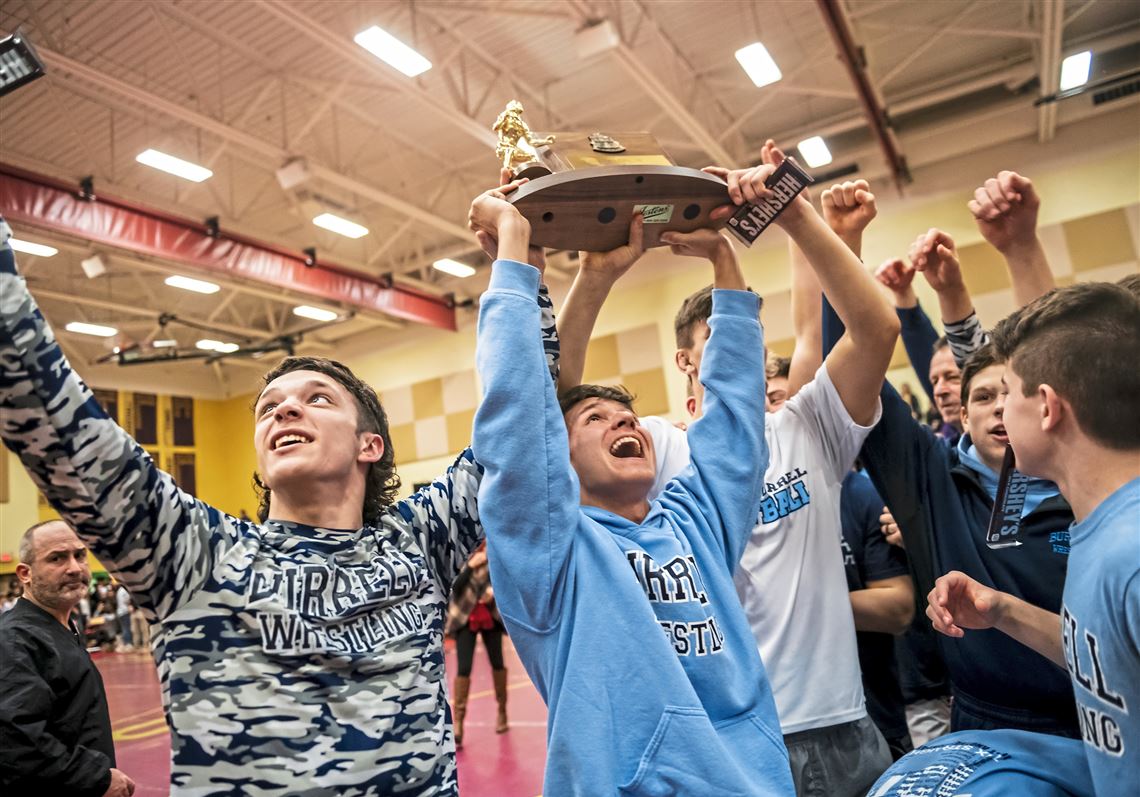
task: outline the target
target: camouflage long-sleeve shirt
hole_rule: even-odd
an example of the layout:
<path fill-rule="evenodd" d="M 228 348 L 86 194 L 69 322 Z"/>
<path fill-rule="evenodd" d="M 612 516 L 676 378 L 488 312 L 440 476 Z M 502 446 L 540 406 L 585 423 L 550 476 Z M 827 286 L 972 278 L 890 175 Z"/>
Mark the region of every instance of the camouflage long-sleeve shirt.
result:
<path fill-rule="evenodd" d="M 17 272 L 6 226 L 0 219 L 0 433 L 48 499 L 157 625 L 153 643 L 172 740 L 172 795 L 452 795 L 457 792 L 453 740 L 446 700 L 442 632 L 450 584 L 482 535 L 476 501 L 482 470 L 467 449 L 439 479 L 390 509 L 376 526 L 344 531 L 273 522 L 258 524 L 237 520 L 181 491 L 126 432 L 105 414 L 83 381 L 73 372 Z M 553 366 L 557 347 L 550 301 L 544 297 L 544 341 Z"/>

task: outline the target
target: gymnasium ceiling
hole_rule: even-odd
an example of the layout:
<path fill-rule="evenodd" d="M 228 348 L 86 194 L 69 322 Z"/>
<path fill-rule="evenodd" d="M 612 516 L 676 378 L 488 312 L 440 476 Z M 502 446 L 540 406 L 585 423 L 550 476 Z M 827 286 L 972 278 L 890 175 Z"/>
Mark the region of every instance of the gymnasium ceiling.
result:
<path fill-rule="evenodd" d="M 864 175 L 895 179 L 816 0 L 429 0 L 374 2 L 311 0 L 6 0 L 0 7 L 0 33 L 22 29 L 47 65 L 47 76 L 0 99 L 0 162 L 74 184 L 89 174 L 99 192 L 194 220 L 217 216 L 222 229 L 296 252 L 314 246 L 322 260 L 434 294 L 475 297 L 484 280 L 447 277 L 429 266 L 447 256 L 487 269 L 463 228 L 468 202 L 498 176 L 490 125 L 509 99 L 521 99 L 534 130 L 649 130 L 679 165 L 751 164 L 766 136 L 791 146 L 810 135 L 824 135 L 835 159 L 821 174 L 856 167 Z M 1140 18 L 1128 0 L 839 0 L 834 3 L 865 57 L 866 75 L 891 119 L 893 145 L 912 170 L 980 144 L 968 134 L 985 120 L 989 144 L 1033 135 L 1047 142 L 1059 128 L 1135 101 L 1138 95 L 1098 107 L 1088 94 L 1035 110 L 1034 100 L 1055 90 L 1057 65 L 1070 52 L 1094 49 L 1092 80 L 1135 69 L 1140 59 Z M 200 329 L 158 326 L 161 313 L 174 313 L 229 339 L 254 344 L 312 324 L 291 314 L 304 292 L 216 276 L 48 230 L 23 227 L 17 236 L 50 244 L 61 251 L 51 258 L 19 256 L 34 291 L 56 329 L 73 320 L 115 325 L 123 336 L 112 341 L 61 332 L 69 356 L 91 365 L 113 346 L 172 336 L 191 348 Z M 326 354 L 351 337 L 367 333 L 382 347 L 414 332 L 415 324 L 372 311 L 306 336 L 300 348 Z M 353 36 L 376 24 L 418 49 L 434 66 L 409 79 L 354 44 Z M 136 163 L 137 153 L 152 147 L 209 167 L 214 177 L 196 185 Z M 732 56 L 738 48 L 762 40 L 784 74 L 781 81 L 761 88 L 754 86 Z M 371 231 L 356 241 L 316 228 L 310 220 L 325 209 L 353 219 Z M 200 296 L 163 285 L 171 273 L 202 277 L 223 285 L 214 296 Z M 285 162 L 298 159 L 307 165 L 308 180 L 286 191 L 276 175 Z M 98 252 L 108 271 L 89 280 L 78 264 Z M 217 379 L 244 363 L 234 357 L 211 371 Z M 606 33 L 614 34 L 597 53 L 587 50 Z M 309 301 L 339 311 L 348 306 Z M 560 259 L 564 278 L 573 265 Z"/>

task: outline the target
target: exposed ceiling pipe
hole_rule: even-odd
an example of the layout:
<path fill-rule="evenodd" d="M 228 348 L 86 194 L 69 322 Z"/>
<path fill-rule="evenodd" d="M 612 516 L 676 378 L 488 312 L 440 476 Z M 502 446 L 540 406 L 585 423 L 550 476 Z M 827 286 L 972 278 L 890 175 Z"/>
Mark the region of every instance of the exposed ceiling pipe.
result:
<path fill-rule="evenodd" d="M 1064 26 L 1064 0 L 1041 0 L 1042 30 L 1039 70 L 1040 96 L 1049 96 L 1057 93 L 1059 88 L 1062 39 Z M 1057 109 L 1055 104 L 1047 104 L 1038 106 L 1038 142 L 1045 143 L 1052 139 L 1055 133 L 1057 120 Z"/>
<path fill-rule="evenodd" d="M 856 43 L 847 17 L 838 0 L 817 0 L 821 14 L 837 48 L 838 54 L 852 80 L 869 125 L 879 144 L 896 186 L 900 190 L 912 180 L 903 154 L 894 132 L 890 129 L 887 111 L 867 71 L 861 49 Z"/>

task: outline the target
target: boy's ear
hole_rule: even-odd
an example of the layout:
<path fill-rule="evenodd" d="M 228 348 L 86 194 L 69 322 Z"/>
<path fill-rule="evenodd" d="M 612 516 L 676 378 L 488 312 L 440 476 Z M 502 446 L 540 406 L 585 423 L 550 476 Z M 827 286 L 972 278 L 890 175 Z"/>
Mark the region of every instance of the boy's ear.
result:
<path fill-rule="evenodd" d="M 687 373 L 691 366 L 691 363 L 688 351 L 684 349 L 678 349 L 675 353 L 675 363 L 678 369 L 683 373 Z"/>
<path fill-rule="evenodd" d="M 686 409 L 688 414 L 691 418 L 695 416 L 696 410 L 696 398 L 690 395 L 686 400 Z"/>
<path fill-rule="evenodd" d="M 360 446 L 358 457 L 358 462 L 368 462 L 370 463 L 379 461 L 383 456 L 385 449 L 384 441 L 381 435 L 373 432 L 366 432 L 361 435 Z"/>
<path fill-rule="evenodd" d="M 1061 398 L 1051 386 L 1043 384 L 1038 387 L 1038 396 L 1040 400 L 1041 431 L 1050 431 L 1056 429 L 1066 414 L 1072 414 L 1071 406 Z"/>

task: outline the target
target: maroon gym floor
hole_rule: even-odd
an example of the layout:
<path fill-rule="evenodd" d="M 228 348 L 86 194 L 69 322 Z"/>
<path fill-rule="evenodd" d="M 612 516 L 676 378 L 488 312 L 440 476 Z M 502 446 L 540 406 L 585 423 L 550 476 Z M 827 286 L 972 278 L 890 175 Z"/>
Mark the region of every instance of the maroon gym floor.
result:
<path fill-rule="evenodd" d="M 545 754 L 545 707 L 526 675 L 509 641 L 504 639 L 504 654 L 509 672 L 509 714 L 512 730 L 500 735 L 493 733 L 496 706 L 488 661 L 481 645 L 477 647 L 463 748 L 457 753 L 461 797 L 540 797 Z M 134 797 L 162 797 L 169 794 L 169 736 L 163 715 L 155 665 L 148 652 L 94 653 L 93 657 L 103 675 L 109 702 L 119 768 L 135 780 L 138 787 Z M 446 652 L 449 669 L 454 666 L 454 644 L 447 642 Z"/>

